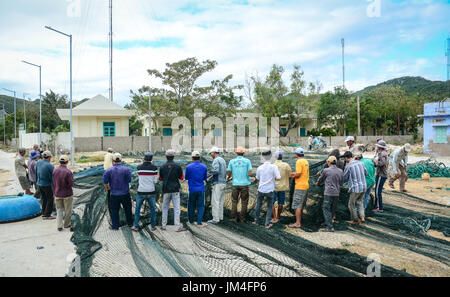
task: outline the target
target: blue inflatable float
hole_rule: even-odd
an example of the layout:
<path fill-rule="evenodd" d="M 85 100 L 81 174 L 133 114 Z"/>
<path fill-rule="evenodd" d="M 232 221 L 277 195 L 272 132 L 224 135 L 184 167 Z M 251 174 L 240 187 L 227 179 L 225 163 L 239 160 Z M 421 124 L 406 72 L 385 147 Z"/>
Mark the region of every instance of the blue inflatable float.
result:
<path fill-rule="evenodd" d="M 9 223 L 29 219 L 39 216 L 41 213 L 41 208 L 40 204 L 36 198 L 32 196 L 26 195 L 20 196 L 14 195 L 16 196 L 0 196 L 0 224 L 5 223 Z"/>

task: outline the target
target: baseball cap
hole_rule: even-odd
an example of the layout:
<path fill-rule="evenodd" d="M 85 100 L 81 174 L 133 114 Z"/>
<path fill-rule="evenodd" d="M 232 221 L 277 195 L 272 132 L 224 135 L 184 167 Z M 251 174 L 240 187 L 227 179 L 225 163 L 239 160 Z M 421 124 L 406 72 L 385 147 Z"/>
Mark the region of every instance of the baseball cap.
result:
<path fill-rule="evenodd" d="M 327 162 L 334 163 L 332 162 L 337 162 L 337 158 L 334 156 L 330 156 L 327 161 Z"/>
<path fill-rule="evenodd" d="M 210 153 L 219 153 L 220 151 L 218 147 L 213 147 L 210 151 Z"/>
<path fill-rule="evenodd" d="M 192 157 L 200 157 L 201 156 L 199 152 L 197 151 L 193 151 L 192 153 Z"/>
<path fill-rule="evenodd" d="M 52 157 L 52 155 L 50 151 L 46 151 L 43 153 L 43 157 L 45 158 Z"/>
<path fill-rule="evenodd" d="M 283 157 L 283 152 L 281 151 L 276 151 L 275 154 L 275 158 L 279 159 L 277 158 L 282 157 Z"/>
<path fill-rule="evenodd" d="M 114 151 L 112 148 L 108 148 L 107 151 L 111 153 L 115 152 Z"/>
<path fill-rule="evenodd" d="M 64 155 L 62 155 L 59 159 L 60 163 L 61 162 L 67 163 L 69 160 L 68 156 Z"/>
<path fill-rule="evenodd" d="M 348 136 L 346 140 L 346 142 L 351 141 L 355 141 L 354 137 L 352 136 Z"/>
<path fill-rule="evenodd" d="M 304 149 L 302 148 L 297 148 L 295 152 L 295 153 L 299 155 L 303 155 L 304 153 Z"/>
<path fill-rule="evenodd" d="M 245 153 L 245 149 L 243 147 L 239 147 L 236 149 L 236 153 L 238 154 L 242 154 Z"/>
<path fill-rule="evenodd" d="M 122 155 L 119 153 L 115 153 L 113 156 L 113 161 L 118 162 L 122 161 Z"/>
<path fill-rule="evenodd" d="M 363 154 L 359 152 L 355 154 L 354 157 L 357 158 L 363 158 Z"/>
<path fill-rule="evenodd" d="M 404 146 L 404 148 L 406 152 L 410 152 L 412 149 L 411 150 L 411 145 L 408 143 L 407 142 Z"/>
<path fill-rule="evenodd" d="M 175 150 L 171 149 L 170 149 L 166 151 L 166 156 L 171 157 L 171 156 L 175 156 Z"/>
<path fill-rule="evenodd" d="M 153 158 L 153 153 L 151 152 L 147 152 L 144 156 L 144 160 L 149 161 L 151 161 Z"/>

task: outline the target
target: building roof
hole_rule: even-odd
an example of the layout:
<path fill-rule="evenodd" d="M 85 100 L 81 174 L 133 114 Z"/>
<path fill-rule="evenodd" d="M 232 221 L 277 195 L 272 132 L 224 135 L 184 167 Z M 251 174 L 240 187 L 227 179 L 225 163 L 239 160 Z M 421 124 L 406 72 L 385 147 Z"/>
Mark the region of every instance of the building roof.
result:
<path fill-rule="evenodd" d="M 136 114 L 134 110 L 128 110 L 113 102 L 101 95 L 97 95 L 76 107 L 72 111 L 72 115 L 77 117 L 98 116 L 107 117 L 109 116 L 130 117 Z M 57 113 L 62 120 L 70 120 L 70 109 L 57 109 Z"/>

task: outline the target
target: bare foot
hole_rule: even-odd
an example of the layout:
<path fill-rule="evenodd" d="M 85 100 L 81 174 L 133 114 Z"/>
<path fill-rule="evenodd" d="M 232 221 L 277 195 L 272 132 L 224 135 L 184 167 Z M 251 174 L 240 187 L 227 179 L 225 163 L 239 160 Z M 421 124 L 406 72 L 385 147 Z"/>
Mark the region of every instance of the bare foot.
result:
<path fill-rule="evenodd" d="M 270 229 L 274 226 L 271 224 L 265 227 L 266 229 Z"/>
<path fill-rule="evenodd" d="M 278 223 L 279 221 L 279 219 L 274 219 L 270 222 L 274 223 Z"/>

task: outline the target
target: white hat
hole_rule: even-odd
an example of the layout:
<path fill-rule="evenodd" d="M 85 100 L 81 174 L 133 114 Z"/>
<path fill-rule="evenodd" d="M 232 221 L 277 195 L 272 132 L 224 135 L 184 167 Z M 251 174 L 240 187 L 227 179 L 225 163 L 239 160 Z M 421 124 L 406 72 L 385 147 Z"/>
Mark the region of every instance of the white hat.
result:
<path fill-rule="evenodd" d="M 175 150 L 171 149 L 170 149 L 166 151 L 166 156 L 171 157 L 171 156 L 175 156 L 175 152 L 176 154 Z"/>
<path fill-rule="evenodd" d="M 220 153 L 220 151 L 218 147 L 213 147 L 210 151 L 210 153 Z"/>
<path fill-rule="evenodd" d="M 196 151 L 193 151 L 192 153 L 192 157 L 200 157 L 201 156 L 200 152 Z"/>
<path fill-rule="evenodd" d="M 404 146 L 405 151 L 407 152 L 411 152 L 412 148 L 411 150 L 411 145 L 408 143 L 407 142 Z"/>
<path fill-rule="evenodd" d="M 354 142 L 355 140 L 353 136 L 348 136 L 345 142 L 352 141 Z"/>
<path fill-rule="evenodd" d="M 113 160 L 114 162 L 118 162 L 122 161 L 122 155 L 119 153 L 115 153 L 113 156 Z"/>

